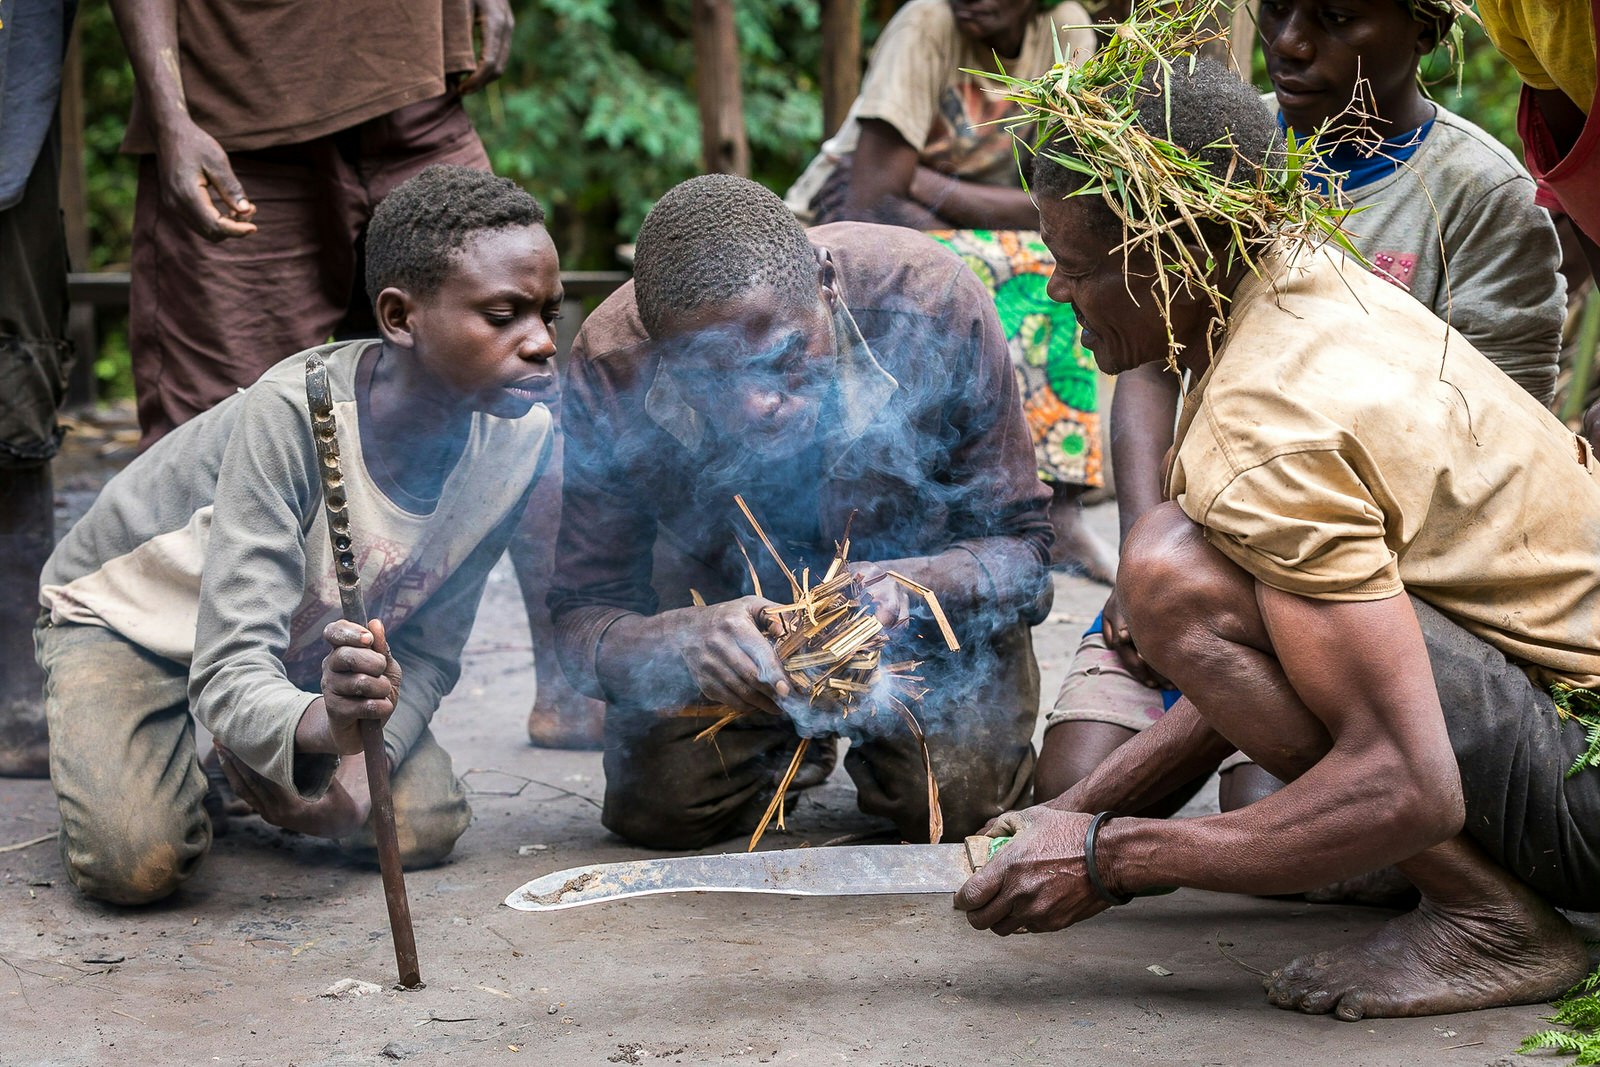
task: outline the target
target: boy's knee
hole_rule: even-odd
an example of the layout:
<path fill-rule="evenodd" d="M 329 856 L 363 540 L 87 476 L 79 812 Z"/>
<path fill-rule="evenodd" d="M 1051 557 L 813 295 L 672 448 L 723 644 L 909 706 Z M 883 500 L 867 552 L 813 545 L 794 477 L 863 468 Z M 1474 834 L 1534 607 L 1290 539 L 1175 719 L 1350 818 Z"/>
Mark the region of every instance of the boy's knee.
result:
<path fill-rule="evenodd" d="M 71 881 L 85 895 L 117 905 L 131 906 L 153 903 L 172 895 L 197 869 L 211 842 L 208 822 L 189 826 L 126 828 L 93 828 L 69 837 L 64 831 L 61 840 L 62 858 Z"/>

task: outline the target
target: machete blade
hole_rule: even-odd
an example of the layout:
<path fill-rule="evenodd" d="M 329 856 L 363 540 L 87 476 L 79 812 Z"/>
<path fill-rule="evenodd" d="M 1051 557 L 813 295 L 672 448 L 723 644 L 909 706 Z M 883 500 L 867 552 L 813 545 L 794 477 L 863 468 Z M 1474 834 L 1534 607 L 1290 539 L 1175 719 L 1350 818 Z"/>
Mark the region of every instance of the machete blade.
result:
<path fill-rule="evenodd" d="M 973 872 L 967 844 L 822 847 L 640 860 L 582 866 L 548 874 L 524 884 L 504 900 L 507 906 L 522 911 L 550 911 L 639 896 L 683 892 L 720 892 L 814 895 L 953 894 Z"/>

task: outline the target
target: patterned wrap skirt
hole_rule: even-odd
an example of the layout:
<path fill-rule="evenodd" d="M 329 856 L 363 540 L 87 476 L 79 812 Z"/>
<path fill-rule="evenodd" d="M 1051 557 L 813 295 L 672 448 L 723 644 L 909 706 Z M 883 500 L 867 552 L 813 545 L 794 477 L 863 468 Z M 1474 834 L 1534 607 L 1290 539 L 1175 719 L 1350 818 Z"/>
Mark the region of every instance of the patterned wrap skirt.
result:
<path fill-rule="evenodd" d="M 1079 342 L 1079 332 L 1071 306 L 1052 301 L 1045 291 L 1055 263 L 1036 231 L 994 230 L 934 230 L 927 234 L 959 255 L 993 294 L 1000 322 L 1007 337 L 1027 423 L 1032 436 L 1040 476 L 1046 483 L 1099 488 L 1103 483 L 1098 398 L 1098 372 L 1091 355 Z"/>

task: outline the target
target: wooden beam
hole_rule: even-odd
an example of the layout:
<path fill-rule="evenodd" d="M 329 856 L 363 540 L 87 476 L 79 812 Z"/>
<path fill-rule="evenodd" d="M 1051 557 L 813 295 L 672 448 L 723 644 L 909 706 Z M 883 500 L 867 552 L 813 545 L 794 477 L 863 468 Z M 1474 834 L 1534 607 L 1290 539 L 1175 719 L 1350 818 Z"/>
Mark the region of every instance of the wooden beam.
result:
<path fill-rule="evenodd" d="M 726 173 L 749 176 L 749 152 L 743 115 L 738 45 L 732 0 L 693 0 L 693 33 L 704 170 L 709 173 Z"/>
<path fill-rule="evenodd" d="M 1255 47 L 1259 37 L 1257 30 L 1260 0 L 1235 0 L 1231 19 L 1229 41 L 1229 61 L 1231 66 L 1246 82 L 1250 80 Z"/>
<path fill-rule="evenodd" d="M 861 0 L 822 0 L 820 25 L 822 44 L 820 72 L 824 122 L 824 138 L 831 137 L 841 126 L 860 89 L 861 71 Z"/>
<path fill-rule="evenodd" d="M 91 244 L 88 223 L 85 160 L 83 78 L 80 19 L 75 21 L 63 67 L 59 114 L 61 133 L 61 163 L 58 190 L 64 225 L 69 265 L 79 271 L 87 270 Z M 76 355 L 69 377 L 66 405 L 74 408 L 91 406 L 95 399 L 94 364 L 98 356 L 98 341 L 94 307 L 71 301 L 68 312 L 67 334 L 75 349 Z"/>

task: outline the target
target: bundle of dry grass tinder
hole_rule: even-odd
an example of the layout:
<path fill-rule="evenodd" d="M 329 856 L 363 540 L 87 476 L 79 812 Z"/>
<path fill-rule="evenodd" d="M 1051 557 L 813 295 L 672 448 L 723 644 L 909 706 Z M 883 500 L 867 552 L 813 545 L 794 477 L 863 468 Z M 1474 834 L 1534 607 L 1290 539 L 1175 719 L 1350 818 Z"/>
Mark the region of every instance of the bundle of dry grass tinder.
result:
<path fill-rule="evenodd" d="M 889 569 L 866 578 L 849 567 L 849 525 L 820 581 L 813 586 L 808 568 L 797 577 L 787 565 L 741 495 L 733 500 L 790 585 L 791 602 L 766 608 L 762 621 L 790 685 L 806 703 L 810 718 L 845 720 L 852 715 L 876 716 L 883 709 L 892 709 L 919 743 L 927 780 L 929 812 L 929 840 L 936 843 L 943 835 L 943 819 L 924 733 L 911 708 L 929 692 L 917 670 L 922 661 L 884 662 L 883 653 L 894 632 L 905 620 L 887 629 L 877 617 L 867 590 L 882 581 L 892 581 L 924 599 L 948 649 L 959 652 L 959 643 L 933 590 Z M 747 847 L 753 851 L 775 816 L 783 829 L 785 795 L 809 748 L 810 738 L 802 736 L 789 766 Z M 695 738 L 713 743 L 719 731 L 748 713 L 724 706 L 696 705 L 686 709 L 683 714 L 717 719 Z M 745 555 L 755 595 L 764 596 L 754 563 Z"/>

